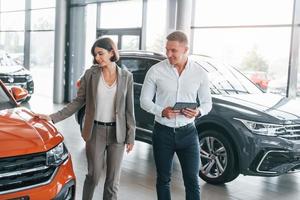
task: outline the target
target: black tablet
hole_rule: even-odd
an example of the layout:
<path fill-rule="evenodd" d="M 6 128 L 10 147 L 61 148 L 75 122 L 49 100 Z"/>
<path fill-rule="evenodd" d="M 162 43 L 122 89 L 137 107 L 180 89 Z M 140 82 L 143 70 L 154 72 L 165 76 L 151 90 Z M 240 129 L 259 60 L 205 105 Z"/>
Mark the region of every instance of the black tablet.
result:
<path fill-rule="evenodd" d="M 173 110 L 181 110 L 187 108 L 196 109 L 198 107 L 198 103 L 186 102 L 176 102 L 174 106 L 173 105 Z"/>

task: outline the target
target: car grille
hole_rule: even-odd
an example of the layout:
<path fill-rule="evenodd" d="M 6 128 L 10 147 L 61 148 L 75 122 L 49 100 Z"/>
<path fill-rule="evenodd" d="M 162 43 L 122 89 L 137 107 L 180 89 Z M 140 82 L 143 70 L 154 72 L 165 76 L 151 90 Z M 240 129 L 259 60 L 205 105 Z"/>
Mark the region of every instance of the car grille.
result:
<path fill-rule="evenodd" d="M 297 125 L 285 125 L 282 131 L 280 132 L 282 133 L 278 133 L 278 136 L 286 139 L 293 140 L 300 140 L 300 124 L 295 124 Z"/>
<path fill-rule="evenodd" d="M 9 76 L 3 75 L 5 76 L 0 76 L 0 79 L 5 83 L 10 83 L 12 82 L 10 82 L 10 78 L 13 78 L 13 82 L 12 83 L 18 83 L 22 83 L 27 82 L 26 76 L 22 75 L 23 76 Z"/>
<path fill-rule="evenodd" d="M 21 87 L 25 89 L 30 93 L 28 94 L 33 94 L 34 90 L 34 84 L 33 80 L 27 80 L 26 77 L 27 75 L 14 76 L 0 75 L 0 79 L 4 82 L 6 86 L 10 87 L 13 86 L 17 86 Z M 11 79 L 12 77 L 13 79 L 13 80 Z"/>
<path fill-rule="evenodd" d="M 55 172 L 56 168 L 54 167 L 50 167 L 46 165 L 46 156 L 45 152 L 40 154 L 34 154 L 22 156 L 6 158 L 0 158 L 0 194 L 12 192 L 27 188 L 36 186 L 46 184 L 51 180 L 51 178 Z"/>

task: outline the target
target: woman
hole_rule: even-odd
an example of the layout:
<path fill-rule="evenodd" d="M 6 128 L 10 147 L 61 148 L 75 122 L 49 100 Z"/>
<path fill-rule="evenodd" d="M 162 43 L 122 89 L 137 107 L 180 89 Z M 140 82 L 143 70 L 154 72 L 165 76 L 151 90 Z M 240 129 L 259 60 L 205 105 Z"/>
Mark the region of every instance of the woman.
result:
<path fill-rule="evenodd" d="M 88 200 L 92 199 L 95 187 L 98 184 L 102 167 L 104 163 L 105 153 L 107 166 L 106 177 L 103 194 L 103 199 L 108 200 L 117 199 L 117 192 L 119 187 L 119 183 L 121 167 L 125 145 L 127 153 L 131 151 L 134 145 L 135 131 L 134 105 L 133 102 L 133 77 L 131 73 L 118 67 L 115 62 L 119 59 L 118 51 L 113 41 L 109 38 L 99 38 L 91 48 L 91 52 L 94 57 L 93 66 L 85 72 L 80 81 L 80 87 L 74 100 L 61 110 L 53 114 L 49 115 L 37 114 L 36 116 L 42 119 L 51 120 L 55 123 L 60 121 L 70 116 L 77 111 L 85 104 L 85 118 L 83 123 L 82 136 L 86 143 L 86 153 L 88 164 L 88 173 L 85 180 L 83 190 L 83 200 Z"/>

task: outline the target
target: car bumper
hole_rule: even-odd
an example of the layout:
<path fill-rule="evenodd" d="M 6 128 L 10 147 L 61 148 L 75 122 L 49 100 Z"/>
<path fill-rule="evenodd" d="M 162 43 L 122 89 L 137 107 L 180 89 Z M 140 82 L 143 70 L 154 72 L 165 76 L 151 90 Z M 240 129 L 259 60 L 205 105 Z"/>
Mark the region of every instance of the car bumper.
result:
<path fill-rule="evenodd" d="M 60 166 L 59 166 L 57 171 L 55 175 L 49 184 L 40 186 L 38 186 L 28 189 L 23 190 L 16 192 L 0 195 L 0 199 L 4 199 L 9 200 L 9 199 L 20 200 L 39 200 L 43 199 L 44 200 L 49 199 L 60 200 L 64 200 L 67 195 L 72 198 L 68 198 L 70 199 L 75 199 L 75 184 L 76 186 L 75 176 L 72 165 L 71 157 L 69 155 L 69 158 Z M 67 194 L 70 193 L 72 194 Z"/>
<path fill-rule="evenodd" d="M 284 146 L 279 146 L 276 148 L 270 148 L 270 147 L 262 149 L 257 155 L 252 163 L 251 167 L 252 171 L 258 175 L 271 176 L 275 176 L 287 173 L 299 171 L 300 167 L 300 155 L 299 148 L 294 149 L 284 148 Z"/>
<path fill-rule="evenodd" d="M 238 151 L 239 163 L 239 169 L 240 173 L 245 175 L 264 176 L 276 176 L 287 173 L 293 172 L 297 172 L 300 167 L 300 138 L 292 139 L 287 139 L 282 137 L 268 136 L 261 135 L 255 134 L 248 130 L 244 125 L 239 122 L 232 121 L 234 122 L 232 123 L 237 131 L 235 137 L 239 143 L 235 143 Z"/>
<path fill-rule="evenodd" d="M 248 175 L 265 176 L 276 176 L 287 173 L 299 171 L 297 170 L 300 169 L 300 141 L 293 141 L 278 137 L 274 137 L 255 135 L 253 133 L 253 137 L 249 142 L 246 147 L 247 151 L 247 157 L 243 157 L 248 159 L 247 161 L 242 159 L 242 162 L 248 163 L 244 166 L 244 174 Z"/>

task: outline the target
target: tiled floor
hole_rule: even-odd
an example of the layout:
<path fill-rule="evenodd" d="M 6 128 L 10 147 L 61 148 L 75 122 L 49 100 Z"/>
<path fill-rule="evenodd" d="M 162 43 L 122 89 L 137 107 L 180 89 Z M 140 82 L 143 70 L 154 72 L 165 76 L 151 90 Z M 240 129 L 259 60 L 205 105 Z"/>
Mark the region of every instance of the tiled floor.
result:
<path fill-rule="evenodd" d="M 284 199 L 293 200 L 300 200 L 300 173 L 298 174 L 291 174 L 273 178 L 257 177 L 240 176 L 233 181 L 224 185 L 216 186 L 208 184 L 201 180 L 201 196 L 202 200 L 280 200 Z M 120 189 L 119 196 L 119 200 L 152 200 L 156 199 L 155 188 L 155 168 L 152 153 L 152 146 L 141 142 L 136 142 L 134 150 L 129 154 L 125 154 L 123 164 Z M 65 138 L 65 142 L 72 155 L 73 165 L 77 179 L 77 200 L 81 199 L 82 189 L 84 179 L 86 171 L 86 163 L 84 143 L 80 136 L 79 127 L 75 120 L 74 115 L 56 125 Z M 54 105 L 51 99 L 34 95 L 30 101 L 29 105 L 33 111 L 47 114 L 57 110 L 64 105 Z M 175 159 L 174 170 L 172 181 L 172 200 L 184 200 L 184 190 L 179 163 Z M 96 191 L 95 190 L 94 200 L 100 200 L 102 196 L 103 177 Z"/>

